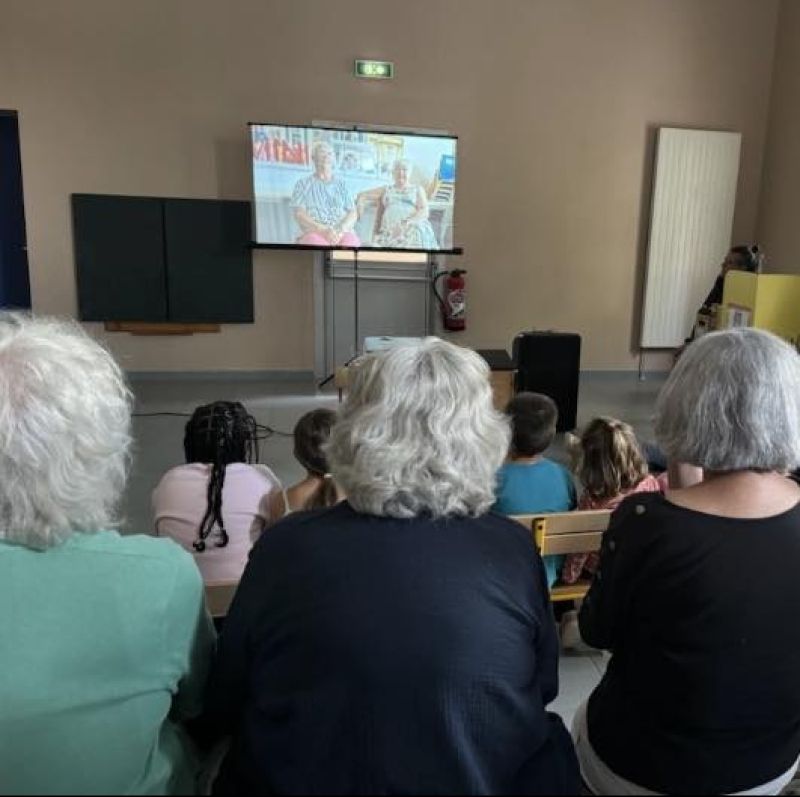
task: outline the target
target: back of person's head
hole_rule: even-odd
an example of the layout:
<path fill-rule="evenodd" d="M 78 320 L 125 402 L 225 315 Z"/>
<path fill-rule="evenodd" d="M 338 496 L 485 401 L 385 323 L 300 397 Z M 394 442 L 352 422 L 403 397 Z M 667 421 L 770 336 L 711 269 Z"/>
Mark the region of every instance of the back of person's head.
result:
<path fill-rule="evenodd" d="M 648 468 L 632 426 L 617 419 L 606 417 L 597 417 L 590 422 L 580 435 L 577 442 L 576 474 L 589 496 L 596 499 L 611 499 L 637 486 L 648 474 Z"/>
<path fill-rule="evenodd" d="M 657 400 L 655 432 L 659 443 L 670 461 L 687 463 L 712 471 L 725 472 L 742 470 L 765 471 L 790 471 L 800 465 L 800 357 L 794 347 L 771 333 L 749 327 L 705 334 L 690 344 L 672 371 Z"/>
<path fill-rule="evenodd" d="M 481 515 L 493 504 L 495 474 L 506 455 L 510 436 L 508 421 L 493 408 L 488 366 L 476 352 L 428 337 L 420 342 L 401 344 L 368 357 L 356 369 L 349 394 L 331 434 L 328 456 L 333 476 L 357 511 L 373 515 L 406 518 L 426 514 L 435 518 L 453 515 Z"/>
<path fill-rule="evenodd" d="M 258 459 L 256 421 L 239 402 L 216 401 L 210 404 L 197 407 L 185 427 L 184 448 L 187 463 L 201 463 L 212 465 L 207 492 L 207 508 L 198 530 L 198 538 L 193 545 L 198 552 L 205 550 L 207 538 L 216 525 L 219 531 L 218 548 L 227 545 L 228 539 L 222 516 L 222 495 L 227 465 L 234 463 L 250 463 Z"/>
<path fill-rule="evenodd" d="M 505 410 L 510 419 L 512 433 L 510 451 L 511 457 L 532 457 L 544 452 L 551 444 L 555 436 L 558 417 L 558 410 L 554 400 L 543 394 L 528 392 L 521 392 L 512 398 L 508 403 Z"/>
<path fill-rule="evenodd" d="M 131 396 L 119 367 L 109 353 L 86 334 L 78 324 L 64 320 L 0 312 L 0 539 L 32 548 L 44 549 L 60 543 L 75 532 L 93 532 L 113 527 L 115 510 L 125 484 L 129 460 Z"/>
<path fill-rule="evenodd" d="M 331 506 L 337 503 L 338 497 L 336 487 L 333 481 L 324 448 L 327 444 L 337 416 L 333 410 L 321 408 L 307 413 L 300 418 L 294 429 L 294 456 L 310 475 L 322 479 L 322 483 L 305 504 L 304 509 L 316 509 Z"/>
<path fill-rule="evenodd" d="M 736 264 L 735 268 L 750 272 L 754 272 L 758 271 L 761 261 L 761 253 L 758 245 L 739 245 L 731 247 L 729 254 L 736 259 Z"/>

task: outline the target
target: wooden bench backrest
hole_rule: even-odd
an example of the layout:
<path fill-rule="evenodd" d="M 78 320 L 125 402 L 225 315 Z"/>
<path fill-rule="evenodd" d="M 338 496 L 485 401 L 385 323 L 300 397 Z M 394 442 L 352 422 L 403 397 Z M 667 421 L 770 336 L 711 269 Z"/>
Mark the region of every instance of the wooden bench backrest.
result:
<path fill-rule="evenodd" d="M 611 512 L 607 510 L 586 510 L 561 513 L 511 516 L 511 519 L 523 525 L 533 534 L 536 545 L 542 555 L 553 555 L 599 551 L 603 533 L 608 527 Z"/>

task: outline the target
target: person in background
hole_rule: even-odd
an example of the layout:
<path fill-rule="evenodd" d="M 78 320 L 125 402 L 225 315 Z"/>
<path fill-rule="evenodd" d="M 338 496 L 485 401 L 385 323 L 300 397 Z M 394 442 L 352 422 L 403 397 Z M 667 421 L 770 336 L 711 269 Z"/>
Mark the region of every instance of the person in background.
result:
<path fill-rule="evenodd" d="M 322 408 L 307 413 L 301 417 L 294 428 L 294 455 L 299 464 L 306 469 L 306 477 L 282 493 L 277 492 L 273 493 L 271 516 L 277 518 L 291 512 L 325 508 L 338 503 L 343 497 L 332 478 L 324 450 L 330 436 L 331 429 L 336 420 L 336 412 Z"/>
<path fill-rule="evenodd" d="M 349 190 L 344 180 L 334 175 L 335 160 L 333 148 L 327 141 L 319 141 L 312 147 L 313 174 L 299 180 L 295 185 L 290 204 L 301 233 L 296 243 L 308 245 L 326 247 L 335 246 L 360 247 L 360 240 L 353 230 L 357 217 L 356 208 Z"/>
<path fill-rule="evenodd" d="M 594 794 L 778 794 L 792 777 L 800 754 L 800 690 L 796 687 L 800 661 L 800 628 L 790 620 L 800 612 L 800 487 L 784 475 L 800 462 L 800 357 L 792 346 L 767 332 L 742 328 L 705 335 L 689 346 L 660 393 L 656 408 L 655 434 L 670 462 L 686 462 L 703 469 L 704 480 L 688 488 L 630 496 L 619 505 L 603 538 L 599 568 L 580 614 L 580 631 L 587 644 L 612 651 L 603 680 L 576 715 L 573 729 L 585 783 Z"/>
<path fill-rule="evenodd" d="M 280 516 L 271 512 L 273 496 L 282 496 L 281 483 L 267 466 L 253 463 L 258 459 L 256 422 L 240 402 L 217 401 L 196 409 L 185 427 L 184 448 L 186 464 L 171 469 L 162 478 L 153 493 L 152 502 L 157 535 L 172 538 L 193 555 L 205 582 L 238 580 L 245 566 L 250 549 L 264 528 Z"/>
<path fill-rule="evenodd" d="M 732 270 L 746 271 L 752 273 L 758 271 L 761 266 L 763 256 L 758 246 L 739 245 L 731 248 L 728 252 L 720 267 L 720 271 L 709 293 L 697 314 L 698 319 L 712 316 L 716 307 L 722 303 L 723 299 L 725 277 Z M 690 335 L 681 347 L 676 350 L 674 357 L 676 362 L 690 343 L 700 335 L 702 328 L 699 321 L 693 325 Z"/>
<path fill-rule="evenodd" d="M 171 541 L 115 532 L 117 505 L 126 482 L 129 461 L 131 396 L 114 359 L 73 322 L 4 314 L 0 316 L 0 662 L 0 791 L 5 794 L 196 794 L 197 758 L 182 725 L 200 712 L 205 679 L 214 643 L 213 629 L 205 610 L 202 581 L 190 557 Z"/>
<path fill-rule="evenodd" d="M 582 489 L 578 510 L 614 510 L 627 495 L 639 492 L 660 492 L 663 485 L 651 474 L 631 425 L 613 418 L 597 417 L 590 422 L 579 437 L 570 435 L 567 442 L 574 464 L 575 472 Z M 568 585 L 576 583 L 582 576 L 590 578 L 595 574 L 599 557 L 597 553 L 567 555 L 561 570 L 561 581 Z M 569 611 L 563 615 L 561 622 L 562 645 L 566 649 L 578 647 L 580 643 L 577 611 Z"/>
<path fill-rule="evenodd" d="M 512 432 L 507 461 L 498 471 L 495 510 L 506 515 L 564 512 L 576 509 L 576 492 L 573 480 L 568 470 L 561 465 L 543 456 L 555 437 L 558 411 L 552 399 L 542 394 L 522 392 L 511 399 L 504 411 L 510 420 Z M 564 556 L 545 556 L 544 561 L 549 587 L 557 582 Z"/>
<path fill-rule="evenodd" d="M 488 367 L 476 353 L 432 337 L 367 356 L 356 372 L 327 447 L 331 471 L 348 498 L 330 508 L 290 515 L 261 537 L 254 548 L 226 621 L 210 678 L 203 726 L 211 738 L 232 735 L 232 744 L 214 786 L 215 793 L 459 794 L 478 793 L 576 794 L 579 787 L 574 751 L 560 719 L 544 709 L 557 695 L 558 644 L 543 567 L 530 534 L 521 525 L 489 511 L 493 500 L 493 478 L 509 446 L 508 422 L 493 409 Z"/>
<path fill-rule="evenodd" d="M 702 309 L 709 309 L 714 305 L 722 304 L 725 277 L 731 269 L 753 273 L 759 269 L 761 254 L 758 246 L 737 245 L 730 249 L 720 267 L 720 271 L 711 290 L 702 305 Z"/>

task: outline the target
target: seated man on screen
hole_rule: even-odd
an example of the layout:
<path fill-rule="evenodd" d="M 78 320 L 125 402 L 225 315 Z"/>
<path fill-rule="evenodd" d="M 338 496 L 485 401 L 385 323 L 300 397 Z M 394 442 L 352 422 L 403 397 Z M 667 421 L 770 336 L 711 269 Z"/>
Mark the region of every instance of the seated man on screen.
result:
<path fill-rule="evenodd" d="M 375 235 L 373 241 L 375 246 L 395 248 L 423 249 L 427 250 L 439 248 L 433 229 L 428 219 L 429 212 L 426 192 L 422 186 L 410 183 L 411 163 L 405 158 L 395 161 L 392 172 L 393 184 L 389 186 L 365 191 L 358 195 L 358 203 L 373 198 L 378 204 L 378 212 Z"/>
<path fill-rule="evenodd" d="M 298 181 L 295 186 L 290 204 L 302 233 L 296 241 L 300 244 L 325 247 L 333 246 L 358 247 L 362 244 L 353 230 L 357 217 L 354 202 L 344 180 L 333 175 L 334 153 L 331 145 L 323 141 L 315 144 L 312 150 L 314 173 Z"/>

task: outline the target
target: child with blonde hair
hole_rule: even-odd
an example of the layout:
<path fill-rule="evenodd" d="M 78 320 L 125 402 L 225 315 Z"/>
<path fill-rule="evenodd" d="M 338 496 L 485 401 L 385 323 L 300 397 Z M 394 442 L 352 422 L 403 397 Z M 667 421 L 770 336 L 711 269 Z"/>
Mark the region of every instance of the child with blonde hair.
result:
<path fill-rule="evenodd" d="M 632 427 L 623 421 L 608 417 L 597 417 L 588 424 L 580 436 L 567 435 L 567 445 L 572 461 L 573 470 L 582 488 L 582 493 L 578 503 L 578 510 L 616 509 L 623 499 L 636 492 L 662 492 L 662 483 L 649 472 L 648 466 Z M 569 585 L 577 582 L 582 576 L 593 577 L 598 567 L 599 554 L 593 553 L 567 555 L 561 570 L 561 583 Z M 577 611 L 565 612 L 561 620 L 561 640 L 563 649 L 579 648 L 582 644 L 578 624 Z"/>
<path fill-rule="evenodd" d="M 615 509 L 624 498 L 636 492 L 657 492 L 662 490 L 662 486 L 655 476 L 651 475 L 636 436 L 631 426 L 623 421 L 608 417 L 597 417 L 590 422 L 579 437 L 570 436 L 567 442 L 573 461 L 574 472 L 582 488 L 582 493 L 578 503 L 578 510 Z M 598 554 L 573 554 L 567 557 L 562 569 L 561 579 L 564 584 L 574 584 L 586 570 L 592 576 L 597 568 Z"/>

